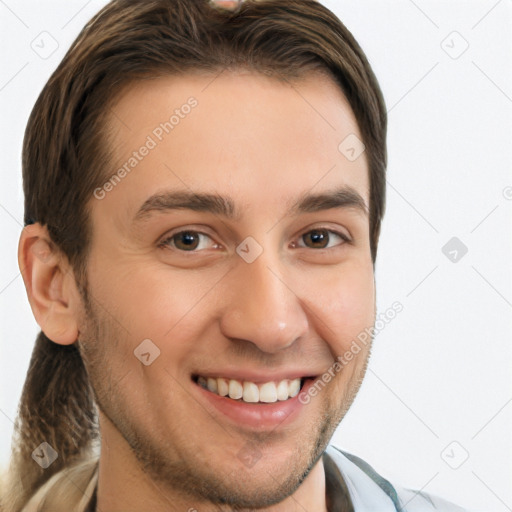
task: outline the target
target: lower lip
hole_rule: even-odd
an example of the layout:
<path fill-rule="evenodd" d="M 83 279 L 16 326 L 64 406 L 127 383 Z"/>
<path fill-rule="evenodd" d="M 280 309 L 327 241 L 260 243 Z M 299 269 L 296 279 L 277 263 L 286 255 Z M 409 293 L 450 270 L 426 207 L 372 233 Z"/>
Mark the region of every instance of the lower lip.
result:
<path fill-rule="evenodd" d="M 218 395 L 202 387 L 198 383 L 193 383 L 199 392 L 201 398 L 233 422 L 239 426 L 241 425 L 258 430 L 263 430 L 274 429 L 280 426 L 288 425 L 297 419 L 305 405 L 299 400 L 299 396 L 307 391 L 310 386 L 314 384 L 314 379 L 306 379 L 300 392 L 296 396 L 285 401 L 279 401 L 272 403 L 247 403 L 242 401 L 238 401 Z"/>

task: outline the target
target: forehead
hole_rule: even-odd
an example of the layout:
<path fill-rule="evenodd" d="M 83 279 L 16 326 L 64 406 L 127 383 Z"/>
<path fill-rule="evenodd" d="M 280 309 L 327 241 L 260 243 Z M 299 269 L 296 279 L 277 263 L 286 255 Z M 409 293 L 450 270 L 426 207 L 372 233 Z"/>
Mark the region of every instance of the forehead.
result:
<path fill-rule="evenodd" d="M 192 74 L 139 81 L 127 87 L 111 107 L 108 122 L 109 142 L 114 164 L 107 170 L 106 180 L 124 168 L 121 179 L 111 188 L 100 208 L 115 207 L 130 215 L 148 196 L 164 189 L 184 190 L 227 195 L 238 198 L 243 207 L 265 206 L 272 211 L 312 189 L 317 193 L 344 185 L 356 189 L 368 205 L 368 169 L 365 152 L 355 159 L 347 157 L 346 141 L 358 143 L 362 137 L 349 104 L 338 85 L 325 75 L 316 73 L 297 81 L 281 81 L 258 73 L 245 71 L 225 71 L 214 75 Z"/>

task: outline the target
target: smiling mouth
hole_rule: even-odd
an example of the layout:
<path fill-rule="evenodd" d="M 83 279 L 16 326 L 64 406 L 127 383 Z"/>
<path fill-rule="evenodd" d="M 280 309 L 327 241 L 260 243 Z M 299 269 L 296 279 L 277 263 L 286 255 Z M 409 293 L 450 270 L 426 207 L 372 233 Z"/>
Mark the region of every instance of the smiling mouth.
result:
<path fill-rule="evenodd" d="M 259 384 L 249 381 L 243 381 L 219 377 L 207 377 L 196 375 L 191 378 L 195 383 L 204 389 L 225 398 L 240 402 L 268 404 L 280 401 L 286 401 L 297 396 L 307 380 L 311 380 L 315 377 L 308 377 L 292 379 L 284 379 L 280 381 L 271 381 Z"/>

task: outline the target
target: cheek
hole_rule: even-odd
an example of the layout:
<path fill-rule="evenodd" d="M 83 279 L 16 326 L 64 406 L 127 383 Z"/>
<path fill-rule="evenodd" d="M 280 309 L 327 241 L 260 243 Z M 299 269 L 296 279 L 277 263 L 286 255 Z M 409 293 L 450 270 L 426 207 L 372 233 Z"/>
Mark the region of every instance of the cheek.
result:
<path fill-rule="evenodd" d="M 181 330 L 187 322 L 186 318 L 195 313 L 203 299 L 214 287 L 218 278 L 209 274 L 195 275 L 185 272 L 179 272 L 163 269 L 161 264 L 153 269 L 151 263 L 141 262 L 135 265 L 126 265 L 125 270 L 119 265 L 115 274 L 105 275 L 97 274 L 95 280 L 91 285 L 100 301 L 113 312 L 116 320 L 128 330 L 139 335 L 163 337 L 179 323 Z"/>
<path fill-rule="evenodd" d="M 314 314 L 312 318 L 317 318 L 316 327 L 323 339 L 327 341 L 335 354 L 343 353 L 357 336 L 373 325 L 375 314 L 375 289 L 372 265 L 356 264 L 344 267 L 332 273 L 324 279 L 322 288 L 318 287 L 312 288 L 309 294 L 308 307 Z"/>
<path fill-rule="evenodd" d="M 214 321 L 215 313 L 212 301 L 220 277 L 214 273 L 175 272 L 161 267 L 152 268 L 152 263 L 141 263 L 125 269 L 120 264 L 115 274 L 96 274 L 90 284 L 102 312 L 107 312 L 110 324 L 116 335 L 109 338 L 119 337 L 119 347 L 114 347 L 117 359 L 122 359 L 124 365 L 141 367 L 134 354 L 150 352 L 150 358 L 156 353 L 171 373 L 179 372 L 183 362 L 198 345 L 193 342 L 202 338 L 204 330 Z"/>

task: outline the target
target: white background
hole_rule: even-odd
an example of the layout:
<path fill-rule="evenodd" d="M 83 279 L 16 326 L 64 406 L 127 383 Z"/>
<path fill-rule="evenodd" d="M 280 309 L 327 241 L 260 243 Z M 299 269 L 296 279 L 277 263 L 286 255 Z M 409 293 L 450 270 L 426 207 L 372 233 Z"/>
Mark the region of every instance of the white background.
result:
<path fill-rule="evenodd" d="M 343 20 L 366 52 L 383 89 L 389 112 L 389 137 L 388 198 L 377 264 L 378 311 L 384 311 L 395 301 L 400 301 L 405 309 L 378 334 L 368 375 L 356 402 L 334 437 L 335 444 L 360 456 L 393 481 L 447 497 L 455 502 L 490 512 L 512 511 L 512 429 L 511 342 L 512 282 L 511 278 L 512 144 L 512 0 L 445 1 L 407 0 L 324 1 Z M 16 262 L 17 241 L 22 227 L 23 209 L 20 160 L 22 139 L 27 118 L 40 90 L 83 25 L 107 2 L 98 0 L 0 1 L 0 42 L 2 47 L 0 89 L 1 120 L 0 215 L 1 245 L 0 286 L 0 465 L 7 465 L 12 424 L 37 330 L 33 319 Z M 47 60 L 38 56 L 30 46 L 46 30 L 60 46 Z M 451 262 L 441 249 L 454 236 L 469 249 L 457 262 Z"/>

